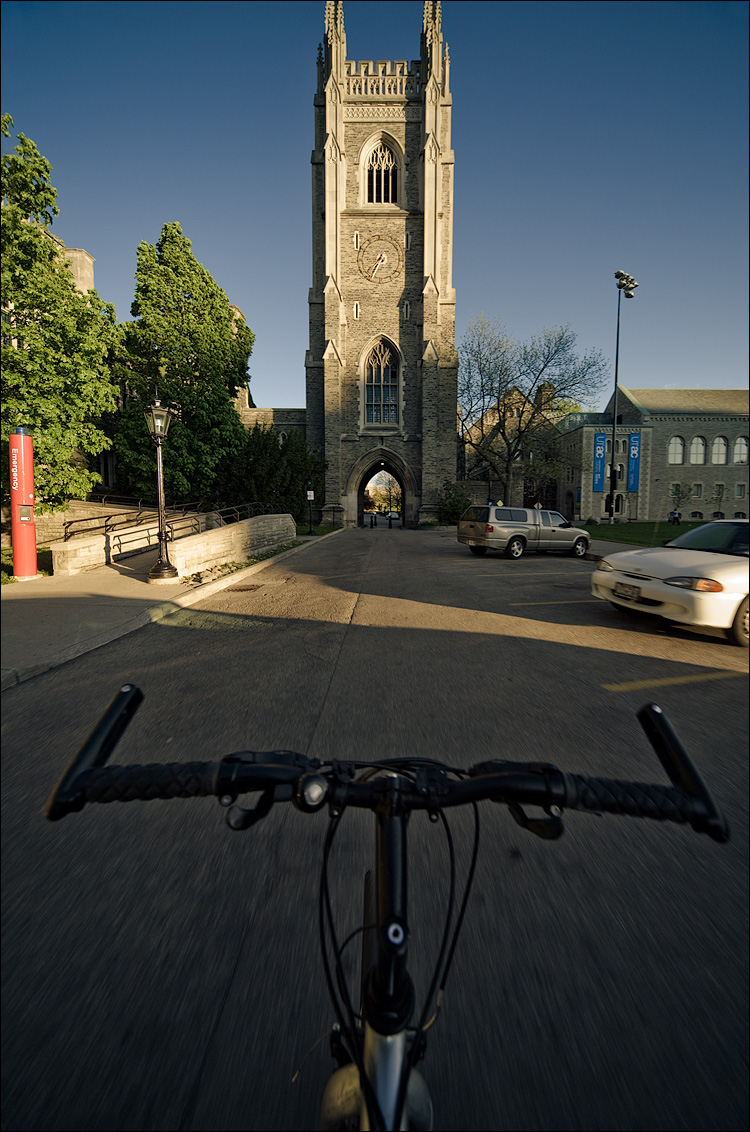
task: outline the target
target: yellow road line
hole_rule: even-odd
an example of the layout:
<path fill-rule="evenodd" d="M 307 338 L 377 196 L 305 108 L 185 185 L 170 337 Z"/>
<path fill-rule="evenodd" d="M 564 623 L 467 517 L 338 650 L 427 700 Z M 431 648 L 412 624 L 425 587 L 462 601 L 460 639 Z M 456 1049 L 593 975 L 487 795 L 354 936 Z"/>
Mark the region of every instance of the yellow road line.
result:
<path fill-rule="evenodd" d="M 603 684 L 602 688 L 615 692 L 638 691 L 654 687 L 685 684 L 729 678 L 734 678 L 748 675 L 745 672 L 722 671 L 695 675 L 634 681 L 616 684 Z"/>
<path fill-rule="evenodd" d="M 579 571 L 546 571 L 542 572 L 526 573 L 519 575 L 519 579 L 523 580 L 527 578 L 536 576 L 540 577 L 561 576 L 578 576 Z M 475 574 L 474 577 L 493 577 L 504 576 L 500 570 L 490 574 Z"/>
<path fill-rule="evenodd" d="M 590 599 L 569 599 L 556 601 L 536 602 L 508 603 L 509 606 L 524 606 L 539 605 L 562 604 L 598 603 L 599 599 L 592 598 Z"/>

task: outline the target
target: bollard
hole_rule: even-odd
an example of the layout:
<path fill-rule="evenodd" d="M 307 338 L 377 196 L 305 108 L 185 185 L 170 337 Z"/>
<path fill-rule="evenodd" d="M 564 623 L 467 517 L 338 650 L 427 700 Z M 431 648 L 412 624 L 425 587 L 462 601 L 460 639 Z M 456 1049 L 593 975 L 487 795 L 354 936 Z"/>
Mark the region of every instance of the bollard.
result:
<path fill-rule="evenodd" d="M 13 575 L 18 580 L 28 580 L 38 578 L 37 568 L 36 529 L 34 519 L 34 476 L 32 436 L 27 429 L 18 427 L 10 433 L 10 485 L 11 507 L 11 534 L 13 553 Z"/>

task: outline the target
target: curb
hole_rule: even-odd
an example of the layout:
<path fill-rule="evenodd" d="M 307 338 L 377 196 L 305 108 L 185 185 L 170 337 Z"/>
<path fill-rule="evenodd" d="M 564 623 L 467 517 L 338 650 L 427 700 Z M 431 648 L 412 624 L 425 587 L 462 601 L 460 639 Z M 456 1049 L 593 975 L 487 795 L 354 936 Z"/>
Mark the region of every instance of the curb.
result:
<path fill-rule="evenodd" d="M 4 669 L 0 681 L 0 691 L 4 691 L 108 644 L 149 624 L 157 622 L 173 614 L 180 608 L 186 608 L 246 578 L 258 573 L 270 565 L 278 563 L 303 550 L 313 542 L 317 543 L 342 532 L 343 527 L 314 538 L 307 536 L 305 542 L 282 553 L 209 582 L 198 585 L 171 601 L 156 603 L 129 620 L 60 652 L 47 661 L 19 669 Z"/>

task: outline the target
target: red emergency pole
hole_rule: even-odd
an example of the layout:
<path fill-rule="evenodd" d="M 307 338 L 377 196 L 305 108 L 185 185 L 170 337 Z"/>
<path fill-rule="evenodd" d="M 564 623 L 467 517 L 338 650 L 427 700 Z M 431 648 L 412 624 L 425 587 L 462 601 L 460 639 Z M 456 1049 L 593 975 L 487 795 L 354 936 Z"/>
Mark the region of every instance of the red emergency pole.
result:
<path fill-rule="evenodd" d="M 16 428 L 10 434 L 11 531 L 13 554 L 13 565 L 14 577 L 19 580 L 26 580 L 37 577 L 36 531 L 33 512 L 34 498 L 34 478 L 32 437 L 28 429 Z"/>

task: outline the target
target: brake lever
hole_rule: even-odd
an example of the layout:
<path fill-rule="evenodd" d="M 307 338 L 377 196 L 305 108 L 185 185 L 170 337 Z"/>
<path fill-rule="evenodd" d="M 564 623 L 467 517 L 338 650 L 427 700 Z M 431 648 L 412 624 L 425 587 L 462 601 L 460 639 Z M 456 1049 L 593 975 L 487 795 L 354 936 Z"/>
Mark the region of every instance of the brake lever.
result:
<path fill-rule="evenodd" d="M 242 807 L 235 803 L 230 803 L 225 817 L 225 821 L 229 828 L 236 831 L 241 831 L 249 828 L 267 816 L 271 809 L 274 801 L 274 788 L 263 792 L 255 806 L 251 808 Z"/>
<path fill-rule="evenodd" d="M 511 815 L 518 825 L 542 839 L 553 840 L 558 839 L 564 833 L 564 827 L 562 819 L 562 811 L 556 806 L 552 806 L 545 810 L 550 816 L 543 818 L 530 818 L 516 802 L 507 803 Z"/>

